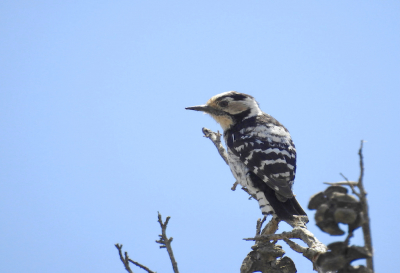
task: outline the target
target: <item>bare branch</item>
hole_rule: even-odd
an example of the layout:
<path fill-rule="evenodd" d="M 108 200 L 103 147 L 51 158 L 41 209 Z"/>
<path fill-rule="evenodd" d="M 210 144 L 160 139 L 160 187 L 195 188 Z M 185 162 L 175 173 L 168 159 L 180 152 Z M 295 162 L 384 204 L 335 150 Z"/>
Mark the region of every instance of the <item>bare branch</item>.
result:
<path fill-rule="evenodd" d="M 311 232 L 304 228 L 296 227 L 290 232 L 283 232 L 280 234 L 268 234 L 256 236 L 255 238 L 246 238 L 243 240 L 250 241 L 269 241 L 273 240 L 275 241 L 279 240 L 283 240 L 295 251 L 303 254 L 307 258 L 314 263 L 315 263 L 319 256 L 324 253 L 328 250 L 326 246 L 320 242 L 318 240 Z M 301 247 L 301 246 L 289 240 L 290 239 L 299 239 L 303 241 L 303 242 L 307 244 L 308 248 Z"/>
<path fill-rule="evenodd" d="M 129 259 L 129 263 L 130 262 L 141 268 L 149 273 L 157 273 L 151 270 L 145 266 L 140 264 L 140 263 L 137 262 L 132 260 L 133 259 Z"/>
<path fill-rule="evenodd" d="M 204 134 L 204 137 L 209 138 L 213 143 L 217 149 L 220 155 L 223 159 L 227 165 L 229 165 L 228 160 L 228 156 L 226 151 L 222 145 L 221 142 L 221 136 L 222 136 L 219 132 L 219 130 L 217 133 L 207 128 L 203 127 L 202 130 Z M 253 198 L 256 199 L 255 196 L 250 193 L 247 188 L 243 187 L 242 186 L 242 190 L 246 192 L 250 195 L 249 199 Z M 236 181 L 230 190 L 235 191 L 237 186 L 240 182 Z"/>
<path fill-rule="evenodd" d="M 175 273 L 179 273 L 177 263 L 174 257 L 173 252 L 171 245 L 171 243 L 173 239 L 172 237 L 168 238 L 166 234 L 166 229 L 170 218 L 169 216 L 167 217 L 165 222 L 163 223 L 161 214 L 159 212 L 158 215 L 158 221 L 160 225 L 162 230 L 162 234 L 158 236 L 161 238 L 155 242 L 161 244 L 160 248 L 166 248 L 170 258 L 174 272 Z"/>
<path fill-rule="evenodd" d="M 371 254 L 373 254 L 372 241 L 370 226 L 369 210 L 366 196 L 367 194 L 364 187 L 363 183 L 364 169 L 363 155 L 362 153 L 363 145 L 364 141 L 362 139 L 361 143 L 358 154 L 359 154 L 360 162 L 360 174 L 358 182 L 358 187 L 360 191 L 360 201 L 362 205 L 362 209 L 363 213 L 364 221 L 362 225 L 365 246 Z M 370 256 L 372 257 L 367 258 L 367 268 L 371 269 L 373 272 L 373 255 Z"/>
<path fill-rule="evenodd" d="M 349 228 L 347 237 L 346 238 L 344 242 L 347 246 L 348 244 L 349 246 L 350 240 L 353 236 L 354 235 L 352 230 Z"/>
<path fill-rule="evenodd" d="M 162 233 L 163 234 L 159 235 L 160 239 L 156 241 L 157 243 L 161 244 L 160 248 L 166 248 L 170 258 L 174 272 L 175 273 L 179 273 L 176 260 L 175 260 L 172 249 L 171 244 L 173 238 L 168 238 L 166 234 L 166 229 L 170 218 L 169 216 L 167 217 L 165 222 L 162 221 L 162 217 L 160 213 L 158 213 L 158 221 L 161 227 Z M 156 273 L 145 266 L 129 258 L 128 254 L 129 253 L 125 252 L 125 257 L 123 256 L 122 251 L 122 245 L 116 244 L 115 245 L 117 249 L 118 249 L 120 258 L 124 265 L 126 270 L 130 273 L 133 273 L 132 269 L 130 268 L 129 263 L 130 262 L 141 268 L 149 273 Z"/>
<path fill-rule="evenodd" d="M 237 186 L 237 185 L 240 183 L 236 181 L 231 188 L 232 191 L 235 191 Z"/>
<path fill-rule="evenodd" d="M 281 246 L 276 245 L 276 241 L 272 242 L 266 241 L 256 241 L 254 245 L 251 247 L 252 251 L 246 256 L 242 263 L 240 270 L 241 273 L 250 273 L 254 272 L 271 273 L 293 273 L 297 272 L 294 262 L 288 257 L 282 257 L 285 253 Z M 264 216 L 263 219 L 258 219 L 256 227 L 256 237 L 260 236 L 260 234 L 264 234 L 265 230 L 272 231 L 273 233 L 277 230 L 273 228 L 271 230 L 271 222 L 273 222 L 272 226 L 277 226 L 278 221 L 274 218 L 270 221 L 262 231 L 261 230 L 263 224 L 266 220 L 267 216 Z"/>
<path fill-rule="evenodd" d="M 257 220 L 256 229 L 256 236 L 261 234 L 261 228 L 264 223 L 266 220 L 267 216 L 264 216 L 263 219 L 259 219 Z"/>
<path fill-rule="evenodd" d="M 341 181 L 337 182 L 323 182 L 323 184 L 330 185 L 335 185 L 340 186 L 345 185 L 350 186 L 350 184 L 354 186 L 357 186 L 358 184 L 358 182 L 352 181 Z"/>
<path fill-rule="evenodd" d="M 120 258 L 124 265 L 126 270 L 130 273 L 133 273 L 132 269 L 130 268 L 129 263 L 130 262 L 141 268 L 149 273 L 156 273 L 145 266 L 137 262 L 130 259 L 127 252 L 123 253 L 125 254 L 125 258 L 122 254 L 122 245 L 116 244 L 115 245 L 117 249 L 118 249 Z"/>
<path fill-rule="evenodd" d="M 229 165 L 228 160 L 228 156 L 226 151 L 222 145 L 221 140 L 221 136 L 222 136 L 219 132 L 219 131 L 216 133 L 207 128 L 203 127 L 202 129 L 204 136 L 205 137 L 210 139 L 213 143 L 217 149 L 220 155 L 223 159 L 227 165 Z"/>
<path fill-rule="evenodd" d="M 346 181 L 350 187 L 352 191 L 352 193 L 356 195 L 359 199 L 361 197 L 359 192 L 358 194 L 355 189 L 353 184 L 351 183 L 350 182 L 341 172 L 340 174 Z M 357 187 L 359 183 L 357 183 L 356 185 Z"/>
<path fill-rule="evenodd" d="M 284 241 L 288 244 L 290 248 L 298 253 L 305 253 L 307 250 L 307 248 L 303 247 L 292 241 L 288 239 L 284 239 L 286 238 L 282 239 Z"/>
<path fill-rule="evenodd" d="M 279 224 L 279 220 L 277 220 L 274 216 L 266 225 L 262 231 L 261 234 L 274 234 L 278 229 Z"/>
<path fill-rule="evenodd" d="M 122 245 L 116 244 L 115 245 L 117 249 L 118 249 L 120 258 L 122 262 L 123 263 L 125 268 L 129 273 L 133 273 L 133 272 L 130 267 L 129 264 L 129 257 L 126 251 L 125 254 L 125 259 L 124 256 L 122 254 Z"/>

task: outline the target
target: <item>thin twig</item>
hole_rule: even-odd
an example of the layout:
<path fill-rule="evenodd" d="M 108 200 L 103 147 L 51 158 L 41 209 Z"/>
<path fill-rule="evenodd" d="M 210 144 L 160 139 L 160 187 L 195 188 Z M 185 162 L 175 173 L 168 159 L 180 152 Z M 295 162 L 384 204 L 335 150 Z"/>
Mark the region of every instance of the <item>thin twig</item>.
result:
<path fill-rule="evenodd" d="M 157 273 L 151 270 L 145 266 L 140 264 L 140 263 L 137 262 L 132 260 L 133 259 L 129 259 L 129 263 L 130 262 L 141 268 L 149 273 Z"/>
<path fill-rule="evenodd" d="M 267 217 L 265 216 L 264 215 L 263 219 L 259 219 L 257 220 L 256 229 L 256 236 L 261 234 L 261 228 L 264 223 L 265 222 Z"/>
<path fill-rule="evenodd" d="M 168 238 L 166 234 L 166 229 L 170 218 L 169 216 L 167 217 L 165 222 L 163 223 L 161 214 L 159 212 L 158 215 L 158 221 L 160 225 L 162 230 L 162 234 L 158 236 L 161 238 L 155 242 L 161 244 L 160 248 L 166 248 L 170 258 L 174 272 L 175 273 L 179 273 L 177 263 L 174 257 L 173 252 L 171 245 L 171 243 L 173 239 L 172 237 Z"/>
<path fill-rule="evenodd" d="M 130 262 L 141 268 L 149 273 L 157 273 L 151 270 L 147 267 L 137 262 L 130 259 L 127 252 L 123 253 L 125 254 L 125 257 L 123 257 L 122 252 L 122 245 L 116 244 L 115 245 L 117 249 L 118 249 L 120 258 L 124 265 L 126 270 L 130 273 L 133 273 L 132 269 L 130 268 L 129 263 Z"/>
<path fill-rule="evenodd" d="M 352 181 L 340 181 L 338 182 L 323 182 L 323 184 L 330 185 L 334 185 L 341 186 L 343 185 L 347 186 L 345 185 L 350 186 L 350 185 L 357 186 L 358 184 L 358 182 Z"/>
<path fill-rule="evenodd" d="M 232 191 L 235 191 L 237 186 L 238 184 L 239 186 L 239 182 L 236 181 L 231 188 Z"/>
<path fill-rule="evenodd" d="M 274 233 L 278 230 L 279 224 L 279 220 L 277 218 L 273 217 L 272 218 L 269 222 L 268 222 L 264 228 L 261 233 L 261 235 L 264 234 L 276 234 Z"/>
<path fill-rule="evenodd" d="M 129 264 L 129 257 L 126 251 L 125 254 L 125 259 L 122 253 L 122 245 L 116 244 L 115 243 L 115 247 L 118 249 L 120 258 L 122 262 L 123 263 L 125 268 L 129 273 L 133 273 L 133 272 L 130 267 Z"/>
<path fill-rule="evenodd" d="M 360 174 L 358 182 L 358 187 L 360 191 L 360 201 L 362 205 L 364 221 L 362 225 L 365 246 L 372 255 L 370 256 L 372 257 L 367 258 L 367 268 L 371 269 L 373 272 L 373 257 L 372 238 L 371 234 L 370 225 L 369 211 L 368 204 L 366 196 L 367 194 L 364 187 L 363 182 L 364 170 L 363 153 L 362 155 L 363 143 L 364 142 L 362 139 L 361 143 L 358 154 L 359 154 L 360 162 Z"/>
<path fill-rule="evenodd" d="M 229 164 L 228 159 L 228 155 L 225 149 L 222 145 L 221 140 L 221 136 L 222 136 L 219 132 L 219 130 L 217 133 L 207 128 L 203 127 L 202 129 L 204 136 L 205 137 L 210 139 L 218 150 L 218 152 L 228 166 Z M 253 198 L 256 199 L 254 194 L 253 196 L 245 187 L 241 188 L 250 195 L 249 199 Z M 236 181 L 230 190 L 235 191 L 237 186 L 240 182 Z"/>
<path fill-rule="evenodd" d="M 353 194 L 355 194 L 358 198 L 362 198 L 361 197 L 360 193 L 357 193 L 353 184 L 354 183 L 350 183 L 350 181 L 341 173 L 339 174 L 345 179 L 348 184 L 346 185 L 349 185 L 351 189 Z M 357 187 L 359 183 L 357 183 L 356 185 Z"/>
<path fill-rule="evenodd" d="M 350 240 L 353 236 L 354 235 L 352 229 L 351 231 L 349 227 L 349 229 L 348 234 L 344 242 L 347 246 L 348 244 L 349 246 Z"/>
<path fill-rule="evenodd" d="M 222 145 L 221 140 L 221 136 L 222 136 L 219 132 L 219 131 L 216 133 L 207 128 L 203 127 L 202 129 L 204 136 L 205 137 L 210 139 L 213 143 L 217 149 L 220 155 L 223 159 L 227 165 L 229 165 L 227 152 L 226 151 Z"/>

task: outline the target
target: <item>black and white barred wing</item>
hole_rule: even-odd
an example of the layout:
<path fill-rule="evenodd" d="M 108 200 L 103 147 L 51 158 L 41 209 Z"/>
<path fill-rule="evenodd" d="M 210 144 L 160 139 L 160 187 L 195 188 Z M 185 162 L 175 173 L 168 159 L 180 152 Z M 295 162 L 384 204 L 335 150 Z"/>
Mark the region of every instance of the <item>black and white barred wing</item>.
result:
<path fill-rule="evenodd" d="M 293 146 L 283 143 L 270 141 L 266 137 L 265 139 L 248 135 L 232 134 L 228 140 L 227 144 L 231 151 L 246 165 L 249 170 L 253 172 L 267 184 L 271 188 L 276 192 L 286 198 L 293 198 L 293 193 L 291 189 L 295 177 L 296 159 L 296 152 Z"/>

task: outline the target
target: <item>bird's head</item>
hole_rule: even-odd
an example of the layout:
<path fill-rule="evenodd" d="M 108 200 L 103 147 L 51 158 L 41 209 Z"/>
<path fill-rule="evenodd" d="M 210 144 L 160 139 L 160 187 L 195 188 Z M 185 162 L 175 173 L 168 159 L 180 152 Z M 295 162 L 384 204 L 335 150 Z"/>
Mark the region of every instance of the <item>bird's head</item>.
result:
<path fill-rule="evenodd" d="M 262 112 L 259 107 L 258 104 L 252 96 L 234 91 L 228 91 L 214 96 L 204 105 L 195 106 L 185 108 L 189 110 L 201 111 L 210 115 L 220 124 L 224 131 L 230 128 L 234 125 L 248 118 L 262 114 Z"/>

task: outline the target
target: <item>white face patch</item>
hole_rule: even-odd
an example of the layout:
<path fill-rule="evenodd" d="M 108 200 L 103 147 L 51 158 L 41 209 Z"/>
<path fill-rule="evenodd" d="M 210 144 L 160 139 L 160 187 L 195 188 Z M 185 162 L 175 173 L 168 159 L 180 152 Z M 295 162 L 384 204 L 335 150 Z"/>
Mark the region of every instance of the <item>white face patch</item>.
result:
<path fill-rule="evenodd" d="M 225 110 L 226 111 L 231 114 L 233 115 L 238 114 L 244 111 L 248 110 L 248 105 L 245 104 L 244 101 L 234 101 L 233 99 L 229 98 L 229 103 Z"/>

